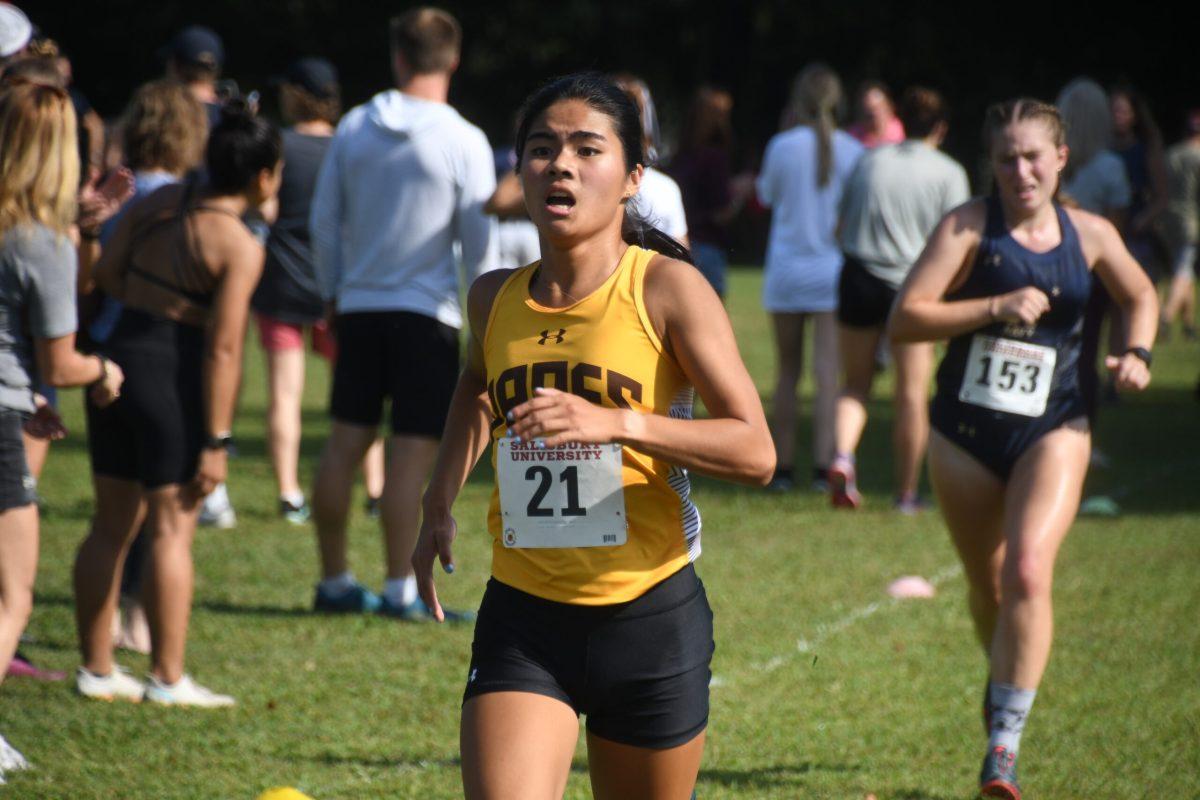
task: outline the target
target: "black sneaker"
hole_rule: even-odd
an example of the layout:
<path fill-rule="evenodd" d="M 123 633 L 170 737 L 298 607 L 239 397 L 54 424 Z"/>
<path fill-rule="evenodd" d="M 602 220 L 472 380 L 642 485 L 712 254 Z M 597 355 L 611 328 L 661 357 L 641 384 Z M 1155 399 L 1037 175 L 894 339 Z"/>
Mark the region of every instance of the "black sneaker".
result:
<path fill-rule="evenodd" d="M 1021 792 L 1017 777 L 1016 754 L 1001 746 L 997 746 L 992 748 L 984 759 L 981 771 L 979 797 L 984 798 L 1001 798 L 1005 800 L 1021 800 Z"/>
<path fill-rule="evenodd" d="M 380 497 L 368 497 L 364 505 L 364 510 L 367 517 L 371 519 L 378 519 L 380 516 Z"/>

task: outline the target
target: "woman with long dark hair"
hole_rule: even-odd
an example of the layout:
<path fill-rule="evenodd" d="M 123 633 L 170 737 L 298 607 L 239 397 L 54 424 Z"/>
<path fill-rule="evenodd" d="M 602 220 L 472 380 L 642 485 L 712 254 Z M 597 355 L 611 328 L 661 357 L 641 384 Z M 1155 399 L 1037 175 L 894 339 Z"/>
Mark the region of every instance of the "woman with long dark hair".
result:
<path fill-rule="evenodd" d="M 637 108 L 619 88 L 595 73 L 553 80 L 525 101 L 517 137 L 518 168 L 530 217 L 540 232 L 542 260 L 520 269 L 489 272 L 475 281 L 468 298 L 471 331 L 468 361 L 454 395 L 434 474 L 425 495 L 422 530 L 413 560 L 423 600 L 442 618 L 431 574 L 435 559 L 451 572 L 456 524 L 450 509 L 466 478 L 491 441 L 498 480 L 487 522 L 493 541 L 493 571 L 478 616 L 462 715 L 462 768 L 466 797 L 562 796 L 584 713 L 593 791 L 597 798 L 687 798 L 694 787 L 703 748 L 713 643 L 711 611 L 692 563 L 700 555 L 700 517 L 690 498 L 689 469 L 747 483 L 766 483 L 774 464 L 770 438 L 753 383 L 740 359 L 728 318 L 719 299 L 676 242 L 631 215 L 628 206 L 638 189 L 645 163 Z M 693 392 L 702 398 L 711 418 L 691 419 Z"/>
<path fill-rule="evenodd" d="M 100 288 L 125 306 L 102 351 L 123 367 L 129 379 L 121 400 L 109 408 L 88 407 L 88 433 L 96 499 L 92 528 L 77 553 L 74 576 L 77 621 L 83 662 L 76 675 L 76 689 L 86 697 L 208 707 L 234 704 L 232 698 L 201 687 L 184 672 L 184 655 L 194 580 L 191 547 L 201 500 L 224 479 L 250 297 L 262 271 L 264 250 L 241 220 L 246 211 L 273 199 L 280 183 L 281 145 L 279 134 L 270 124 L 237 108 L 225 110 L 207 142 L 205 176 L 159 189 L 130 208 L 120 221 L 94 272 Z M 145 685 L 114 664 L 110 623 L 117 601 L 122 566 L 130 543 L 144 520 L 150 537 L 146 596 L 151 638 L 151 670 Z"/>

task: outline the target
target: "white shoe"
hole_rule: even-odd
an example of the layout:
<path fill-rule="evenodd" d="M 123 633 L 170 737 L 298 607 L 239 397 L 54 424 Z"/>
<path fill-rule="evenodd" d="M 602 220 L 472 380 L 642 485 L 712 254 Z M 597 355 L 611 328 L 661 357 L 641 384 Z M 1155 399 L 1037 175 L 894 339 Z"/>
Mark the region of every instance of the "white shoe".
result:
<path fill-rule="evenodd" d="M 233 706 L 236 702 L 233 697 L 216 693 L 194 682 L 190 675 L 184 674 L 175 684 L 166 684 L 152 675 L 147 676 L 144 698 L 147 702 L 163 705 L 211 708 Z"/>
<path fill-rule="evenodd" d="M 225 483 L 221 483 L 204 499 L 198 521 L 200 525 L 222 529 L 230 529 L 235 527 L 237 523 L 237 518 L 228 495 Z"/>
<path fill-rule="evenodd" d="M 6 771 L 14 771 L 27 769 L 31 766 L 21 753 L 11 746 L 1 734 L 0 736 L 0 783 L 3 783 L 3 773 Z"/>
<path fill-rule="evenodd" d="M 105 676 L 95 674 L 80 665 L 76 672 L 76 689 L 79 694 L 88 698 L 108 701 L 121 700 L 138 703 L 142 700 L 146 687 L 122 667 L 115 665 L 112 672 Z"/>

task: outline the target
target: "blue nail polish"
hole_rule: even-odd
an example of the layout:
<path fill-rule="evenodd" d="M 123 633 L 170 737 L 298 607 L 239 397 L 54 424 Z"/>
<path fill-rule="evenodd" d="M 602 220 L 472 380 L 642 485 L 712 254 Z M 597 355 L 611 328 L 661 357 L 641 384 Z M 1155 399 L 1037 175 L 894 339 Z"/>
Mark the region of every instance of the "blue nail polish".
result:
<path fill-rule="evenodd" d="M 514 413 L 511 410 L 506 413 L 506 418 L 509 423 L 513 422 L 515 417 Z"/>
<path fill-rule="evenodd" d="M 452 574 L 455 570 L 455 564 L 451 563 L 444 566 L 444 571 L 449 574 Z"/>
<path fill-rule="evenodd" d="M 545 441 L 541 439 L 535 440 L 535 446 L 539 449 L 545 449 L 546 445 Z"/>
<path fill-rule="evenodd" d="M 510 438 L 514 436 L 513 429 L 511 428 L 506 428 L 506 436 Z"/>

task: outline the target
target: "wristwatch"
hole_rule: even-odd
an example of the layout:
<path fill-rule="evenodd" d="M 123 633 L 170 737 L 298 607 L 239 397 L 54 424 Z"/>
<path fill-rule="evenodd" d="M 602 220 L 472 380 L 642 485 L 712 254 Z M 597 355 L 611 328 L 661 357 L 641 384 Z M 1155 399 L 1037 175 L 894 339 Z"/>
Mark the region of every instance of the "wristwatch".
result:
<path fill-rule="evenodd" d="M 1151 366 L 1153 358 L 1150 350 L 1141 346 L 1128 348 L 1123 355 L 1132 355 L 1143 361 L 1147 367 Z"/>
<path fill-rule="evenodd" d="M 228 432 L 215 435 L 209 435 L 205 440 L 202 447 L 207 450 L 228 450 L 233 442 L 233 436 Z"/>

